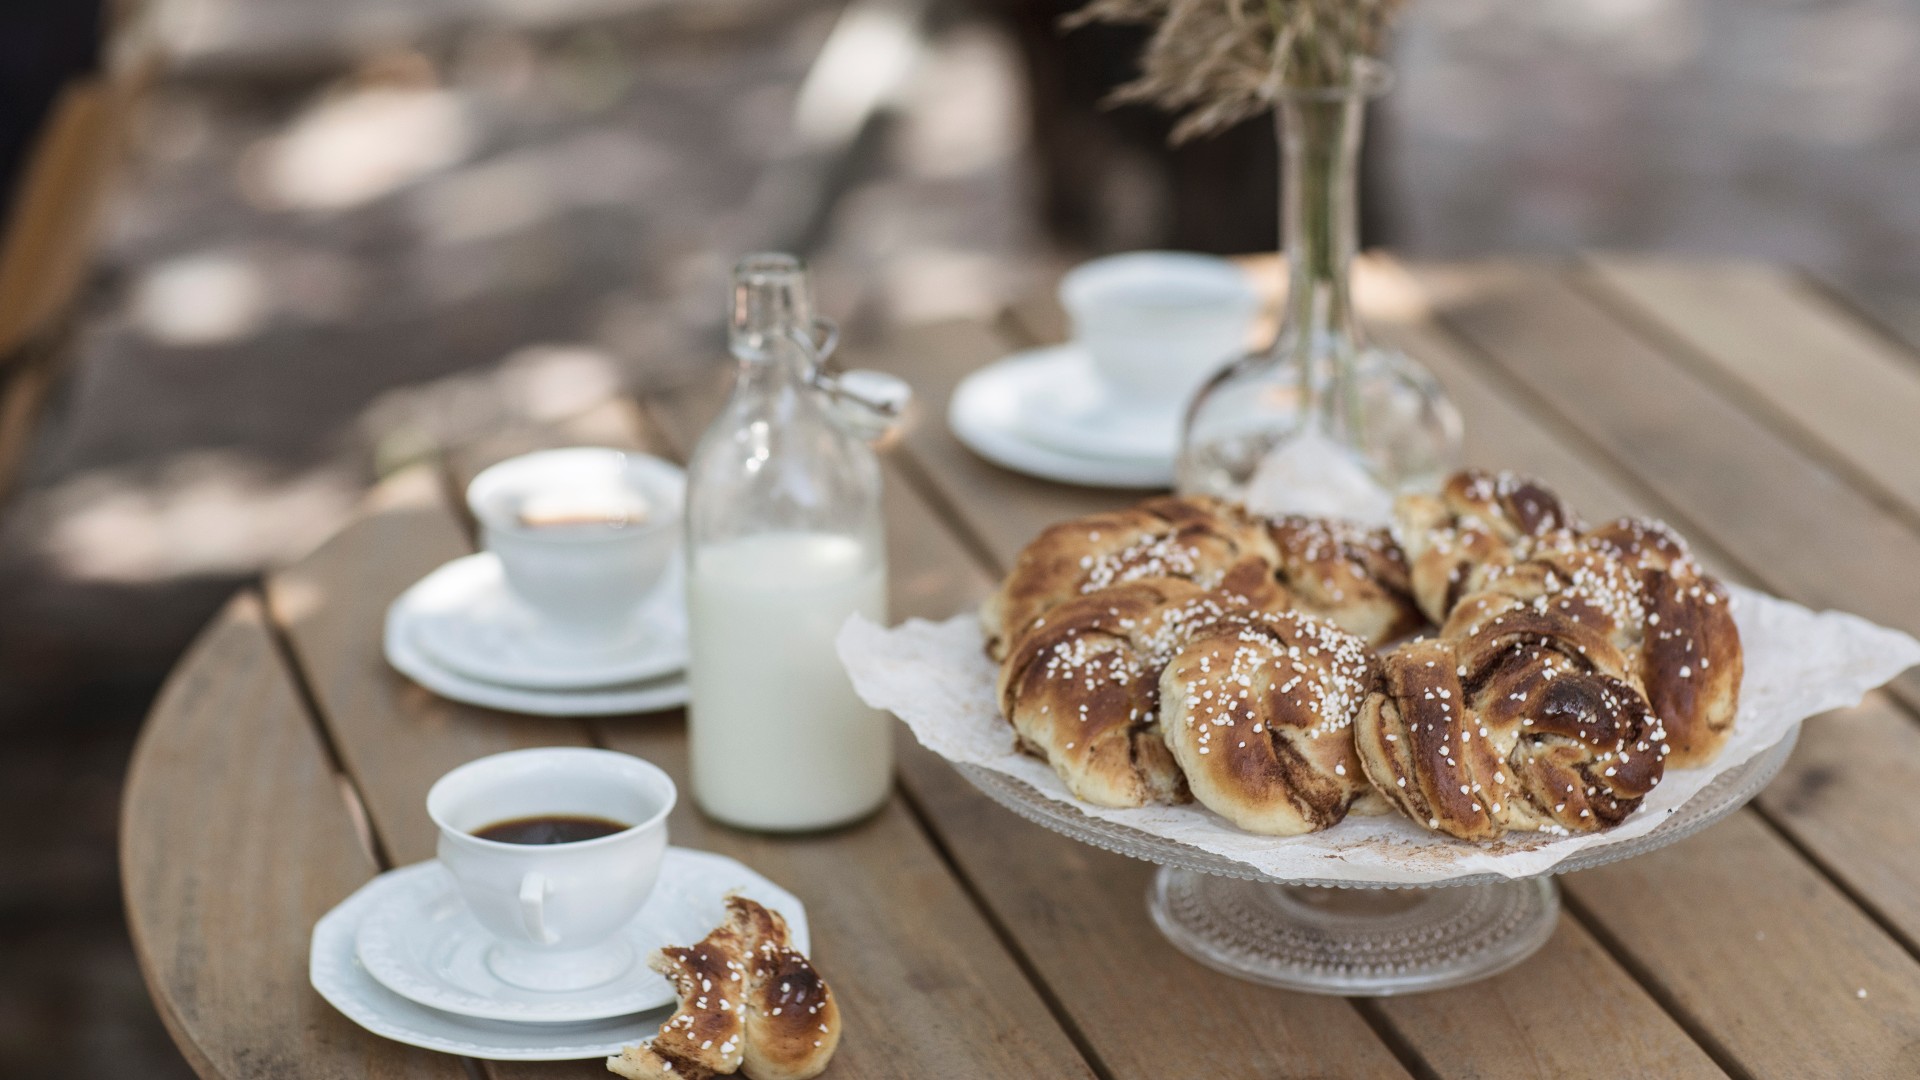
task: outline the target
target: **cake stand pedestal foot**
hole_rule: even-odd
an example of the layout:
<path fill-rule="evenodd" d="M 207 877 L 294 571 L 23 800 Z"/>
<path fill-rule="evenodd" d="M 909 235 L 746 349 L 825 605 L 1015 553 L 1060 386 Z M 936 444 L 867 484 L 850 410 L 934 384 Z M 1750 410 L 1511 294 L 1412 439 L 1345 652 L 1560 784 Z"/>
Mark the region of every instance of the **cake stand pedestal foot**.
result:
<path fill-rule="evenodd" d="M 1559 908 L 1558 889 L 1548 877 L 1469 886 L 1395 889 L 1330 888 L 1278 885 L 1161 867 L 1149 891 L 1149 908 L 1156 925 L 1180 950 L 1203 964 L 1250 981 L 1301 991 L 1348 996 L 1383 996 L 1441 989 L 1487 978 L 1520 962 L 1544 944 L 1556 928 Z"/>

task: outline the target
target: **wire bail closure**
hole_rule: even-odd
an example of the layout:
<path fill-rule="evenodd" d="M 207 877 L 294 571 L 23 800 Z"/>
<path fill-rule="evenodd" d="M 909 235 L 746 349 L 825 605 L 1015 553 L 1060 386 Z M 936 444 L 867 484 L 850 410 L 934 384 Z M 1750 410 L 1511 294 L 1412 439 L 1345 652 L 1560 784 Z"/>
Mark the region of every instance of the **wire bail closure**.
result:
<path fill-rule="evenodd" d="M 865 369 L 839 370 L 828 365 L 841 337 L 835 320 L 816 316 L 808 327 L 789 330 L 789 340 L 808 360 L 808 384 L 828 398 L 830 414 L 848 431 L 872 442 L 886 439 L 899 428 L 912 399 L 911 387 L 902 379 L 889 373 Z"/>

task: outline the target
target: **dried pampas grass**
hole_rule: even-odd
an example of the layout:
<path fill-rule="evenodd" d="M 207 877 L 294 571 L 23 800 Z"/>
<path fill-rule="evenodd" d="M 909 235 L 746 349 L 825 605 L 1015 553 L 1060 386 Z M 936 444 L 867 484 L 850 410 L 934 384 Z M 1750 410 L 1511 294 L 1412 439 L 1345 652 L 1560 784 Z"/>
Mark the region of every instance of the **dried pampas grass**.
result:
<path fill-rule="evenodd" d="M 1332 87 L 1348 83 L 1354 58 L 1375 54 L 1406 0 L 1094 0 L 1066 19 L 1068 29 L 1092 23 L 1152 25 L 1156 28 L 1142 56 L 1142 76 L 1114 92 L 1118 102 L 1149 102 L 1186 113 L 1173 131 L 1174 142 L 1219 131 L 1272 107 L 1282 88 Z"/>

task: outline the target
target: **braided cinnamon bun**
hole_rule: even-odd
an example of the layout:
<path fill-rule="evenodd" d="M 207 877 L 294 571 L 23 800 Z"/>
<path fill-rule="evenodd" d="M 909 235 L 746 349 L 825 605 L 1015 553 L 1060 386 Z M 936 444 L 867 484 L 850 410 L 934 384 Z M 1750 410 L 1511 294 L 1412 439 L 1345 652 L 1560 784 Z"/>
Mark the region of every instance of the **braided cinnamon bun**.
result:
<path fill-rule="evenodd" d="M 1267 520 L 1212 497 L 1166 497 L 1052 526 L 1022 552 L 1011 574 L 982 608 L 990 655 L 1001 661 L 997 697 L 1022 749 L 1048 761 L 1076 797 L 1114 808 L 1196 800 L 1249 832 L 1289 836 L 1335 825 L 1372 786 L 1415 820 L 1456 837 L 1486 841 L 1517 830 L 1597 831 L 1619 823 L 1671 767 L 1704 764 L 1725 742 L 1736 712 L 1743 657 L 1726 590 L 1697 566 L 1680 538 L 1658 523 L 1623 519 L 1591 530 L 1550 488 L 1510 473 L 1456 473 L 1436 495 L 1402 497 L 1392 531 L 1297 515 Z M 1399 639 L 1432 620 L 1439 634 L 1376 658 L 1366 648 Z"/>
<path fill-rule="evenodd" d="M 1394 534 L 1408 565 L 1412 595 L 1423 613 L 1435 624 L 1443 623 L 1459 598 L 1479 588 L 1475 575 L 1481 568 L 1525 557 L 1537 539 L 1555 532 L 1582 528 L 1578 517 L 1554 492 L 1538 482 L 1516 474 L 1468 469 L 1452 475 L 1437 494 L 1407 494 L 1396 501 Z"/>
<path fill-rule="evenodd" d="M 1356 749 L 1372 785 L 1412 819 L 1438 832 L 1469 840 L 1492 840 L 1513 831 L 1591 832 L 1613 827 L 1631 813 L 1664 775 L 1667 735 L 1628 676 L 1624 658 L 1603 633 L 1548 610 L 1510 599 L 1490 601 L 1489 609 L 1508 604 L 1463 637 L 1414 641 L 1382 658 L 1383 673 L 1359 713 L 1354 736 Z"/>
<path fill-rule="evenodd" d="M 1743 652 L 1729 594 L 1719 581 L 1701 571 L 1683 540 L 1663 523 L 1623 518 L 1586 534 L 1586 542 L 1617 557 L 1629 572 L 1638 574 L 1639 598 L 1644 617 L 1636 647 L 1638 676 L 1653 709 L 1667 727 L 1672 753 L 1667 764 L 1680 768 L 1703 765 L 1719 752 L 1732 730 L 1744 668 Z"/>
<path fill-rule="evenodd" d="M 1236 505 L 1205 496 L 1151 498 L 1132 508 L 1078 518 L 1050 526 L 1024 548 L 1000 588 L 987 599 L 980 611 L 990 657 L 1004 661 L 1023 634 L 1042 622 L 1050 610 L 1080 596 L 1146 577 L 1189 580 L 1206 589 L 1216 585 L 1228 569 L 1249 555 L 1271 561 L 1271 543 L 1258 523 Z"/>
<path fill-rule="evenodd" d="M 1564 633 L 1576 635 L 1589 651 L 1599 648 L 1594 638 L 1605 640 L 1612 667 L 1627 667 L 1627 655 L 1640 646 L 1646 617 L 1639 576 L 1612 554 L 1563 531 L 1536 539 L 1525 559 L 1504 561 L 1476 568 L 1472 576 L 1480 588 L 1457 601 L 1441 629 L 1442 638 L 1460 639 L 1476 633 L 1493 618 L 1515 611 L 1549 613 L 1566 624 L 1555 623 Z"/>
<path fill-rule="evenodd" d="M 650 966 L 673 982 L 679 1006 L 649 1042 L 630 1046 L 606 1061 L 608 1071 L 631 1080 L 707 1080 L 737 1072 L 753 1080 L 810 1080 L 825 1071 L 841 1038 L 842 1018 L 833 992 L 807 958 L 792 947 L 790 930 L 782 915 L 738 894 L 726 897 L 727 919 L 696 946 L 663 948 L 650 959 Z"/>
<path fill-rule="evenodd" d="M 1351 724 L 1373 676 L 1373 656 L 1363 641 L 1329 623 L 1294 611 L 1265 611 L 1217 626 L 1186 644 L 1161 675 L 1162 732 L 1197 801 L 1248 832 L 1284 836 L 1313 832 L 1337 824 L 1369 789 L 1353 747 Z"/>
<path fill-rule="evenodd" d="M 1285 612 L 1290 600 L 1258 560 L 1248 560 L 1231 569 L 1214 590 L 1177 578 L 1145 578 L 1116 585 L 1061 603 L 1019 641 L 1001 667 L 997 688 L 1002 711 L 1015 728 L 1021 748 L 1048 761 L 1074 796 L 1102 806 L 1121 807 L 1184 802 L 1189 798 L 1187 782 L 1161 734 L 1159 682 L 1167 662 L 1193 637 L 1225 621 L 1244 619 L 1253 611 Z"/>
<path fill-rule="evenodd" d="M 1702 573 L 1677 535 L 1659 522 L 1623 519 L 1579 535 L 1560 533 L 1541 538 L 1525 561 L 1484 567 L 1478 576 L 1485 592 L 1461 600 L 1442 635 L 1455 633 L 1455 624 L 1483 621 L 1489 597 L 1506 597 L 1529 601 L 1604 633 L 1624 657 L 1630 678 L 1668 729 L 1671 748 L 1670 767 L 1693 767 L 1712 759 L 1731 732 L 1743 669 L 1742 651 L 1727 592 L 1718 581 Z"/>
<path fill-rule="evenodd" d="M 1483 597 L 1492 594 L 1525 600 L 1604 632 L 1625 657 L 1632 684 L 1642 692 L 1670 735 L 1671 767 L 1695 767 L 1711 761 L 1729 737 L 1737 711 L 1744 659 L 1726 588 L 1700 568 L 1682 539 L 1662 522 L 1625 518 L 1589 530 L 1552 492 L 1532 480 L 1468 472 L 1451 477 L 1440 496 L 1409 496 L 1398 503 L 1396 532 L 1407 552 L 1413 591 L 1425 611 L 1452 637 L 1456 620 L 1478 621 Z"/>
<path fill-rule="evenodd" d="M 1294 595 L 1301 609 L 1325 618 L 1342 629 L 1375 645 L 1394 641 L 1420 628 L 1426 622 L 1413 600 L 1406 558 L 1387 530 L 1335 519 L 1288 516 L 1267 523 L 1276 559 L 1276 576 Z"/>

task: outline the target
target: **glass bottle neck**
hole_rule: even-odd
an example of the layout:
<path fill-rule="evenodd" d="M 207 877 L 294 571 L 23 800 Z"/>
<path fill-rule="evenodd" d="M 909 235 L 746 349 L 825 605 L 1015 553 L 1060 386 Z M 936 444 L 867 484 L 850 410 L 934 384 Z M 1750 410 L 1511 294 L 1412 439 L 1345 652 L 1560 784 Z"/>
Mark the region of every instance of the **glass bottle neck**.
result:
<path fill-rule="evenodd" d="M 1349 291 L 1349 271 L 1357 243 L 1357 163 L 1368 92 L 1358 85 L 1345 92 L 1309 93 L 1283 97 L 1276 114 L 1283 161 L 1281 218 L 1289 279 L 1283 322 L 1277 348 L 1297 355 L 1322 356 L 1330 347 L 1358 350 L 1358 328 L 1352 313 Z"/>
<path fill-rule="evenodd" d="M 785 382 L 804 382 L 812 376 L 815 359 L 813 351 L 803 343 L 811 340 L 814 318 L 806 267 L 795 257 L 779 254 L 763 254 L 744 257 L 734 268 L 729 319 L 729 349 L 740 364 L 740 383 L 762 385 Z"/>
<path fill-rule="evenodd" d="M 767 348 L 751 354 L 734 353 L 738 363 L 736 386 L 743 389 L 762 390 L 787 389 L 798 391 L 812 386 L 815 365 L 812 354 L 791 339 L 781 338 L 770 342 Z"/>

